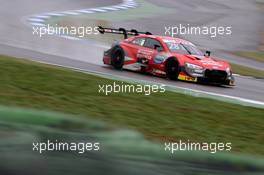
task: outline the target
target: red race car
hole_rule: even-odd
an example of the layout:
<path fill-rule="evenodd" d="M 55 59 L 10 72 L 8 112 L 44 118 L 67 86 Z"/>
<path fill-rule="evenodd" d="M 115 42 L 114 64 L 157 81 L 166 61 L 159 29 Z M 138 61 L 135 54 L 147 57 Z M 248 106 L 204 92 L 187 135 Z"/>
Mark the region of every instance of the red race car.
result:
<path fill-rule="evenodd" d="M 126 30 L 123 28 L 116 29 L 110 28 L 104 28 L 99 25 L 98 30 L 101 34 L 107 33 L 120 34 L 124 35 L 124 40 L 119 42 L 114 43 L 110 49 L 104 52 L 103 60 L 104 64 L 112 65 L 116 69 L 127 69 L 139 72 L 149 73 L 157 76 L 166 77 L 173 80 L 181 80 L 195 82 L 204 82 L 225 85 L 234 85 L 234 79 L 230 65 L 228 62 L 222 60 L 218 60 L 210 56 L 210 51 L 206 51 L 205 54 L 196 47 L 195 45 L 188 41 L 182 39 L 165 36 L 161 36 L 153 35 L 149 32 L 139 32 L 136 30 Z M 128 34 L 133 36 L 128 38 Z"/>

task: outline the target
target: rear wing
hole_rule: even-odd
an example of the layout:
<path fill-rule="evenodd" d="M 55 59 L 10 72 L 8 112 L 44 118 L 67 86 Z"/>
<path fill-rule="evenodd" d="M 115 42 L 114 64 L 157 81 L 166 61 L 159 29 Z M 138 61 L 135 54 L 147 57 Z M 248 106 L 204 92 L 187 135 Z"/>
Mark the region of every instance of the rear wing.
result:
<path fill-rule="evenodd" d="M 107 33 L 120 34 L 124 35 L 124 39 L 127 39 L 128 37 L 128 35 L 136 36 L 140 34 L 152 35 L 152 33 L 148 32 L 139 32 L 136 30 L 135 29 L 127 30 L 123 28 L 116 29 L 112 28 L 105 28 L 101 26 L 98 26 L 98 31 L 102 34 Z"/>

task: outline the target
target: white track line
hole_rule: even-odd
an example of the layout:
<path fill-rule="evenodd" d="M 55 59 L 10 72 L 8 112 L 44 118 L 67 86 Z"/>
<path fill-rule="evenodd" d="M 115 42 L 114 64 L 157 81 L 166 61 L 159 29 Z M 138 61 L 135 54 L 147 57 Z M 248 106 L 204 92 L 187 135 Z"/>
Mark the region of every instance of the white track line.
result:
<path fill-rule="evenodd" d="M 135 8 L 139 5 L 133 0 L 123 0 L 123 2 L 117 5 L 108 6 L 102 7 L 92 8 L 75 10 L 71 10 L 59 12 L 55 12 L 39 14 L 33 15 L 28 18 L 28 21 L 32 23 L 30 24 L 32 25 L 36 24 L 31 22 L 36 22 L 41 23 L 44 25 L 46 20 L 52 17 L 57 17 L 75 15 L 87 14 L 100 13 L 104 13 L 113 11 L 124 10 L 132 8 Z"/>

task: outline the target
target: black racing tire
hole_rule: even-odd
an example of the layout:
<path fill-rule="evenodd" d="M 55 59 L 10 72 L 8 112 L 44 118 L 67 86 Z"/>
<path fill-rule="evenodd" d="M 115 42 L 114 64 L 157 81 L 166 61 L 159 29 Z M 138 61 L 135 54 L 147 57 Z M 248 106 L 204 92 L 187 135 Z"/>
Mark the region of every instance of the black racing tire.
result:
<path fill-rule="evenodd" d="M 174 58 L 170 58 L 167 60 L 166 67 L 166 77 L 169 79 L 173 80 L 177 80 L 178 78 L 179 72 L 180 72 L 179 68 L 179 64 L 177 60 Z"/>
<path fill-rule="evenodd" d="M 124 59 L 125 55 L 123 49 L 119 47 L 115 47 L 112 52 L 111 59 L 111 65 L 116 69 L 121 70 L 124 64 Z"/>

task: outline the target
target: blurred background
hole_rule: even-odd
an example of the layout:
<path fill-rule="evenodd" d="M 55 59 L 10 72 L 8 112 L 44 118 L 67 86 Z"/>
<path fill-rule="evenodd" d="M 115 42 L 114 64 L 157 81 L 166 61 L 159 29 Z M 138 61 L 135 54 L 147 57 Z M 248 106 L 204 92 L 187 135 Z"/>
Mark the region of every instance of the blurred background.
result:
<path fill-rule="evenodd" d="M 263 117 L 264 81 L 263 18 L 264 2 L 260 0 L 189 0 L 185 1 L 175 0 L 108 0 L 50 0 L 40 1 L 32 0 L 8 1 L 0 0 L 0 67 L 0 174 L 8 175 L 23 174 L 127 174 L 203 174 L 264 174 L 264 121 Z M 211 50 L 214 56 L 231 62 L 237 85 L 233 88 L 178 82 L 126 71 L 116 71 L 103 65 L 102 60 L 103 51 L 110 47 L 113 42 L 121 40 L 123 36 L 89 34 L 82 36 L 75 34 L 60 34 L 40 36 L 34 34 L 34 28 L 51 26 L 74 27 L 90 27 L 93 33 L 96 26 L 101 25 L 108 27 L 134 29 L 151 32 L 158 35 L 165 35 L 165 27 L 179 26 L 180 24 L 198 27 L 231 26 L 232 35 L 219 35 L 215 37 L 208 35 L 176 35 L 194 43 L 202 49 Z M 145 84 L 162 83 L 169 87 L 166 92 L 145 96 L 144 94 L 124 93 L 106 95 L 98 93 L 99 85 L 111 84 L 114 82 L 132 84 Z M 82 154 L 72 151 L 46 151 L 42 153 L 33 150 L 33 143 L 48 142 L 46 140 L 66 142 L 100 142 L 100 151 L 89 151 Z M 213 153 L 194 151 L 178 151 L 172 154 L 164 149 L 164 143 L 181 141 L 189 142 L 206 143 L 232 142 L 232 150 Z"/>

